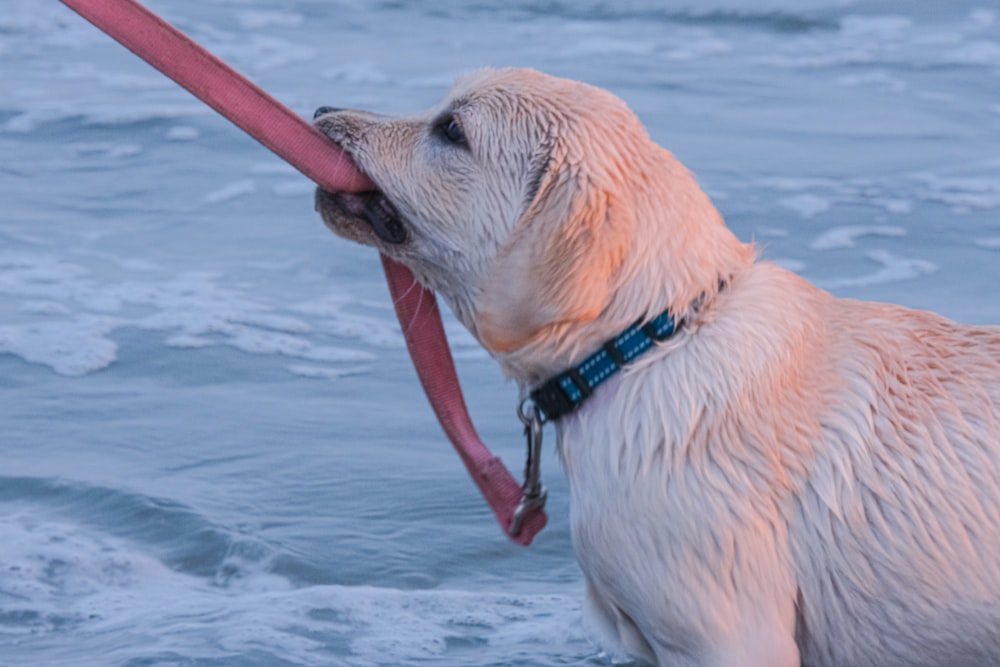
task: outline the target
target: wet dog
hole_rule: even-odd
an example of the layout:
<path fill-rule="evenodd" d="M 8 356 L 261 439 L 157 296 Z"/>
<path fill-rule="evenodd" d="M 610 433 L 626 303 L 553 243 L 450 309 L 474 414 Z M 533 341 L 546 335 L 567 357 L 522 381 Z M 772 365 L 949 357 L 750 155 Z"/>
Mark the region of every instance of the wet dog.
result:
<path fill-rule="evenodd" d="M 559 453 L 570 483 L 573 544 L 588 585 L 587 612 L 599 637 L 660 666 L 1000 665 L 1000 328 L 960 326 L 936 315 L 888 305 L 838 299 L 769 262 L 732 234 L 689 172 L 650 138 L 622 100 L 594 87 L 525 70 L 481 70 L 460 79 L 443 102 L 427 114 L 398 118 L 345 110 L 324 110 L 315 124 L 345 149 L 379 189 L 363 194 L 316 192 L 317 208 L 332 231 L 396 258 L 447 301 L 456 315 L 526 393 L 590 358 L 635 325 L 662 316 L 677 326 L 617 372 L 556 423 Z"/>

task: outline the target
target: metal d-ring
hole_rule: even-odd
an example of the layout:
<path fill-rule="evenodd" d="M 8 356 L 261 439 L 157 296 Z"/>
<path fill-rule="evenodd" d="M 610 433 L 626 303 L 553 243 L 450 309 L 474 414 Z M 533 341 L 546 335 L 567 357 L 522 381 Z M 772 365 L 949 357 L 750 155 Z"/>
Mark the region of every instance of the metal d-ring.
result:
<path fill-rule="evenodd" d="M 527 399 L 518 406 L 518 416 L 524 425 L 524 430 L 527 446 L 525 470 L 525 478 L 522 488 L 522 497 L 513 514 L 509 529 L 509 535 L 516 537 L 520 533 L 524 520 L 531 511 L 544 507 L 548 493 L 540 481 L 540 462 L 543 428 L 543 422 L 536 405 L 531 399 Z"/>

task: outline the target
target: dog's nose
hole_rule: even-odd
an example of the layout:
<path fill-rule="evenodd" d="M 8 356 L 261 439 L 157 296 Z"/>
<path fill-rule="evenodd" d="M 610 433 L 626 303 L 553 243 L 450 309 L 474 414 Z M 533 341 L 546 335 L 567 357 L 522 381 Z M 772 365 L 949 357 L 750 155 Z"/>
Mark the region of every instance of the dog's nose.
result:
<path fill-rule="evenodd" d="M 334 107 L 327 106 L 322 106 L 317 108 L 313 115 L 314 120 L 325 114 L 336 112 L 343 109 Z"/>

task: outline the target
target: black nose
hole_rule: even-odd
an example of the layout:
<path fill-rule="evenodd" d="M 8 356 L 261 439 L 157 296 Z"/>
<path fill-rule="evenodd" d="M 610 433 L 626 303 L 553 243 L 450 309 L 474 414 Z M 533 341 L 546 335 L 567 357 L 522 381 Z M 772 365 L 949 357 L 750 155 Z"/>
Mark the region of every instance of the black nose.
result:
<path fill-rule="evenodd" d="M 336 112 L 343 109 L 334 107 L 327 106 L 322 106 L 317 108 L 313 115 L 314 120 L 325 114 Z"/>

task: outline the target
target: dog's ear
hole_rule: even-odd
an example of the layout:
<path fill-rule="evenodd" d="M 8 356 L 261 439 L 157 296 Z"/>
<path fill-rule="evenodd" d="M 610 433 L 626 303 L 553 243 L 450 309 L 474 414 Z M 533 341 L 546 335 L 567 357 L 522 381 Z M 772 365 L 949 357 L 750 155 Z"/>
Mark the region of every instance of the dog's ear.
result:
<path fill-rule="evenodd" d="M 591 182 L 582 170 L 552 160 L 537 183 L 537 192 L 495 260 L 484 282 L 477 307 L 477 327 L 480 341 L 493 352 L 506 352 L 518 349 L 547 327 L 561 323 L 587 321 L 598 316 L 607 304 L 612 278 L 624 257 L 626 238 L 620 203 L 608 191 Z"/>

